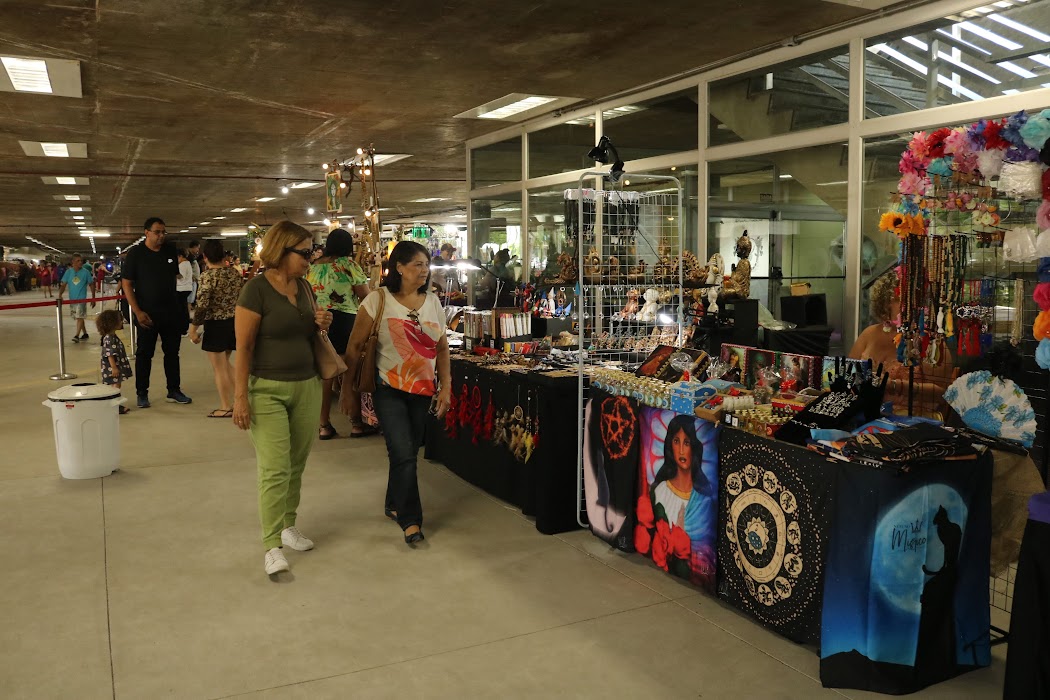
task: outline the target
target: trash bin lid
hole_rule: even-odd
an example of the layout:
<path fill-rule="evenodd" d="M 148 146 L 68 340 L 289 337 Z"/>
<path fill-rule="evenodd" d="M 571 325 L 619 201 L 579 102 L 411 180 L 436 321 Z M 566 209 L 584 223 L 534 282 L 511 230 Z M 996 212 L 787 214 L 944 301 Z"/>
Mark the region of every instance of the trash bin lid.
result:
<path fill-rule="evenodd" d="M 62 387 L 48 394 L 48 399 L 58 402 L 72 402 L 81 401 L 104 400 L 118 397 L 121 393 L 117 387 L 95 384 L 74 384 Z"/>

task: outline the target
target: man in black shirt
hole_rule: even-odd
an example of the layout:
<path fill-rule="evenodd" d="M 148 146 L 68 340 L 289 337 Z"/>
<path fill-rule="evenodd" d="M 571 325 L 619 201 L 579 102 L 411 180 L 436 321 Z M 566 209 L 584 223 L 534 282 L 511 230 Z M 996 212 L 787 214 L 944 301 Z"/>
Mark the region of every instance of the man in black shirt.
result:
<path fill-rule="evenodd" d="M 138 338 L 135 363 L 137 406 L 146 409 L 150 406 L 148 395 L 151 367 L 158 337 L 164 354 L 164 367 L 167 383 L 167 402 L 190 404 L 192 400 L 181 392 L 179 352 L 182 336 L 188 326 L 188 310 L 175 289 L 178 272 L 178 253 L 174 245 L 166 242 L 166 226 L 161 218 L 151 217 L 145 221 L 144 244 L 131 247 L 122 268 L 122 287 L 133 316 Z"/>

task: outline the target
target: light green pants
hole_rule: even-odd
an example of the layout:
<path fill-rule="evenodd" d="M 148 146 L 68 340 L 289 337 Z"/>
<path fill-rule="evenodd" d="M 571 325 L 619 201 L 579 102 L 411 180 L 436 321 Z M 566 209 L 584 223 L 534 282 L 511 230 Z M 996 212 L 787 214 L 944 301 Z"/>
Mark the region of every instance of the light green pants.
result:
<path fill-rule="evenodd" d="M 250 433 L 257 457 L 259 508 L 264 548 L 281 547 L 281 530 L 295 525 L 300 496 L 302 477 L 306 462 L 316 438 L 321 405 L 321 383 L 318 377 L 300 381 L 276 381 L 251 376 L 249 380 L 249 402 L 251 414 Z"/>

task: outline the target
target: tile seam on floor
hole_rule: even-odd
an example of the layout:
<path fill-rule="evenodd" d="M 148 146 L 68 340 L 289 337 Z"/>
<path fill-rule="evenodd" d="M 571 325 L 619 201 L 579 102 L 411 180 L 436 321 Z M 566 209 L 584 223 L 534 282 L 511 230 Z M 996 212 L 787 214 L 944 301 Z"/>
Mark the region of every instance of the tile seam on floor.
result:
<path fill-rule="evenodd" d="M 537 630 L 515 634 L 500 638 L 417 656 L 340 673 L 297 681 L 264 688 L 259 688 L 229 695 L 215 696 L 210 700 L 225 700 L 257 693 L 338 678 L 375 670 L 429 659 L 531 636 L 590 622 L 674 602 L 667 600 L 660 601 L 631 608 L 611 612 L 560 624 Z"/>
<path fill-rule="evenodd" d="M 798 668 L 747 640 L 736 633 L 704 615 L 699 610 L 682 604 L 682 600 L 671 600 L 670 602 L 689 612 L 734 638 L 784 666 L 815 682 L 823 687 L 822 683 L 819 678 L 814 677 L 804 670 Z M 825 688 L 845 698 L 850 697 L 833 688 Z M 754 621 L 746 620 L 751 624 L 758 626 Z"/>
<path fill-rule="evenodd" d="M 116 700 L 116 694 L 115 671 L 113 655 L 112 628 L 108 573 L 108 543 L 105 504 L 105 480 L 100 478 L 100 492 L 102 524 L 104 580 L 106 603 L 107 637 L 111 682 L 111 697 Z"/>

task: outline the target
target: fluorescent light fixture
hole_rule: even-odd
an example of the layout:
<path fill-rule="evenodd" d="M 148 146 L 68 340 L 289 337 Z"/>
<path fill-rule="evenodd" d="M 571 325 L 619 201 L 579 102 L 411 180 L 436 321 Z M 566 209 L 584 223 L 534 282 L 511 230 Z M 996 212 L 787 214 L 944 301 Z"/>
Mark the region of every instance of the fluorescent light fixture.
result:
<path fill-rule="evenodd" d="M 83 215 L 74 215 L 72 218 L 75 220 L 81 220 L 85 219 L 85 216 Z"/>
<path fill-rule="evenodd" d="M 197 228 L 197 226 L 188 226 L 187 229 L 189 230 L 193 230 Z"/>
<path fill-rule="evenodd" d="M 180 233 L 187 233 L 188 231 L 188 229 L 184 229 L 180 230 Z"/>
<path fill-rule="evenodd" d="M 221 232 L 220 236 L 227 237 L 242 237 L 248 235 L 243 231 L 227 231 L 225 232 Z"/>
<path fill-rule="evenodd" d="M 647 108 L 640 105 L 628 104 L 602 111 L 603 122 L 623 116 L 641 111 Z M 567 121 L 566 124 L 581 125 L 593 124 L 595 120 L 593 113 Z"/>
<path fill-rule="evenodd" d="M 473 118 L 495 120 L 523 121 L 533 115 L 577 102 L 579 98 L 535 95 L 523 93 L 511 93 L 502 97 L 456 115 L 455 118 Z"/>
<path fill-rule="evenodd" d="M 80 212 L 84 211 L 84 207 L 78 207 L 80 206 L 76 207 L 68 207 L 64 208 L 64 210 L 72 212 Z"/>
<path fill-rule="evenodd" d="M 794 178 L 789 174 L 783 174 L 779 175 L 779 180 L 789 180 Z"/>
<path fill-rule="evenodd" d="M 520 207 L 498 207 L 491 210 L 494 212 L 512 212 L 521 211 Z"/>
<path fill-rule="evenodd" d="M 48 142 L 28 141 L 19 140 L 19 144 L 26 155 L 34 157 L 87 158 L 87 143 Z"/>
<path fill-rule="evenodd" d="M 260 197 L 254 200 L 257 202 L 263 203 L 268 202 L 275 201 L 276 197 Z"/>
<path fill-rule="evenodd" d="M 61 199 L 65 201 L 78 201 L 89 200 L 90 197 L 79 195 L 55 195 L 56 199 Z"/>
<path fill-rule="evenodd" d="M 832 181 L 828 182 L 816 183 L 816 186 L 836 186 L 849 184 L 847 180 L 841 180 L 839 181 Z"/>
<path fill-rule="evenodd" d="M 414 203 L 429 203 L 443 201 L 448 201 L 449 198 L 437 197 L 426 197 L 415 199 L 410 201 Z"/>
<path fill-rule="evenodd" d="M 969 31 L 974 34 L 994 43 L 1008 50 L 1017 50 L 1023 48 L 1022 45 L 976 25 L 970 22 L 960 22 L 955 26 Z"/>
<path fill-rule="evenodd" d="M 229 211 L 232 213 L 238 213 L 242 212 L 247 211 L 247 208 L 243 207 L 236 207 L 238 208 L 233 208 Z"/>
<path fill-rule="evenodd" d="M 82 231 L 80 235 L 83 237 L 93 238 L 98 237 L 109 237 L 112 235 L 109 233 L 101 233 L 89 231 Z"/>
<path fill-rule="evenodd" d="M 228 217 L 222 216 L 214 216 L 213 219 L 218 220 L 224 220 Z"/>
<path fill-rule="evenodd" d="M 321 182 L 297 182 L 299 183 L 294 183 L 288 186 L 292 189 L 304 189 L 318 187 L 322 186 L 324 184 Z"/>
<path fill-rule="evenodd" d="M 203 221 L 198 224 L 200 225 L 210 225 L 211 222 L 209 221 Z"/>
<path fill-rule="evenodd" d="M 45 155 L 49 157 L 69 157 L 70 155 L 67 144 L 55 142 L 41 142 L 41 147 Z"/>
<path fill-rule="evenodd" d="M 15 91 L 52 94 L 53 90 L 48 71 L 47 64 L 44 60 L 3 56 L 0 60 L 6 71 L 8 77 Z"/>
<path fill-rule="evenodd" d="M 383 165 L 388 164 L 411 157 L 411 154 L 375 154 L 373 157 L 373 162 L 376 167 Z"/>
<path fill-rule="evenodd" d="M 86 186 L 90 184 L 90 179 L 86 177 L 54 176 L 41 176 L 41 179 L 44 184 L 51 185 L 71 185 Z M 81 199 L 88 199 L 82 196 Z"/>
<path fill-rule="evenodd" d="M 526 111 L 532 110 L 555 101 L 555 97 L 535 96 L 530 96 L 515 101 L 504 106 L 488 110 L 476 115 L 477 118 L 486 119 L 504 119 Z"/>
<path fill-rule="evenodd" d="M 0 63 L 4 70 L 0 70 L 0 91 L 33 93 L 48 95 L 80 98 L 83 96 L 79 61 L 74 60 L 20 56 L 0 56 Z"/>

